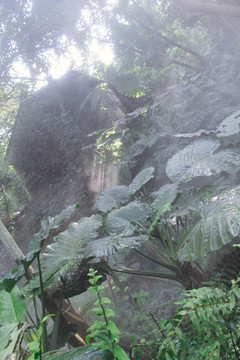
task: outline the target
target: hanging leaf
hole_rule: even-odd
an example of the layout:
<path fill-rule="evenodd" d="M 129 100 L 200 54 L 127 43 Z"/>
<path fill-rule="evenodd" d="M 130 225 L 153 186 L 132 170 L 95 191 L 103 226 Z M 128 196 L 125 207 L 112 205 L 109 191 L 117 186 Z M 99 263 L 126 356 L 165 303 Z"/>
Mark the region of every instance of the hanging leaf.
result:
<path fill-rule="evenodd" d="M 18 322 L 14 322 L 16 323 L 11 323 L 0 327 L 0 354 L 3 349 L 5 349 L 9 342 L 11 337 L 10 337 L 12 332 L 17 329 L 18 329 Z M 2 360 L 2 357 L 1 358 Z"/>
<path fill-rule="evenodd" d="M 223 120 L 217 128 L 217 136 L 220 137 L 230 136 L 236 134 L 240 132 L 240 119 L 239 114 L 240 116 L 240 110 L 238 110 Z"/>
<path fill-rule="evenodd" d="M 200 137 L 201 135 L 205 135 L 214 134 L 217 132 L 213 130 L 209 130 L 201 129 L 197 131 L 192 133 L 185 133 L 175 134 L 174 137 L 187 138 Z"/>
<path fill-rule="evenodd" d="M 166 204 L 172 204 L 173 202 L 176 198 L 178 194 L 179 187 L 180 186 L 176 183 L 172 184 L 167 184 L 161 187 L 158 192 L 155 193 L 158 194 L 157 198 L 155 199 L 151 205 L 152 208 L 154 212 L 155 212 L 162 208 Z"/>
<path fill-rule="evenodd" d="M 225 171 L 230 173 L 238 168 L 240 164 L 240 149 L 238 148 L 224 150 L 215 154 L 213 153 L 220 145 L 219 140 L 212 140 L 200 139 L 202 140 L 197 140 L 186 147 L 173 156 L 168 162 L 166 168 L 166 172 L 170 179 L 176 182 L 186 182 L 196 176 L 209 176 Z"/>
<path fill-rule="evenodd" d="M 134 178 L 129 186 L 129 190 L 132 195 L 136 193 L 139 189 L 153 177 L 154 169 L 153 167 L 150 167 L 143 170 Z"/>
<path fill-rule="evenodd" d="M 140 246 L 149 239 L 147 235 L 141 235 L 129 237 L 126 238 L 120 235 L 117 236 L 110 236 L 106 237 L 96 240 L 93 241 L 88 244 L 84 252 L 84 257 L 94 256 L 99 257 L 112 255 L 121 250 L 128 247 L 129 248 L 136 248 Z"/>
<path fill-rule="evenodd" d="M 24 332 L 28 325 L 26 323 L 21 327 L 19 329 L 19 323 L 10 323 L 12 324 L 7 324 L 1 327 L 0 330 L 0 359 L 3 360 L 9 359 L 9 358 L 13 353 L 21 333 Z"/>
<path fill-rule="evenodd" d="M 151 209 L 149 205 L 136 201 L 134 201 L 124 207 L 109 214 L 105 219 L 104 223 L 104 227 L 108 235 L 116 235 L 129 236 L 134 233 L 134 232 L 138 227 L 138 223 L 143 224 L 145 223 L 151 212 Z"/>
<path fill-rule="evenodd" d="M 0 319 L 1 325 L 6 325 L 10 323 L 12 323 L 21 322 L 23 318 L 25 315 L 27 309 L 26 306 L 25 301 L 19 296 L 17 288 L 14 288 L 10 293 L 3 290 L 0 294 Z"/>
<path fill-rule="evenodd" d="M 223 194 L 212 198 L 210 202 L 204 206 L 200 208 L 199 215 L 200 219 L 183 234 L 178 240 L 179 244 L 178 256 L 181 261 L 193 261 L 211 252 L 221 248 L 224 245 L 230 242 L 234 237 L 239 236 L 240 232 L 240 185 L 237 188 L 230 190 Z"/>
<path fill-rule="evenodd" d="M 28 300 L 34 297 L 34 296 L 38 296 L 41 294 L 40 283 L 39 274 L 35 273 L 33 278 L 26 283 L 21 290 L 22 294 L 27 297 Z M 48 270 L 49 269 L 45 269 L 43 273 L 42 272 L 43 288 L 44 291 L 55 284 L 58 280 L 58 279 L 54 274 L 65 264 L 65 260 L 64 262 L 60 262 L 59 267 L 55 269 L 55 273 L 52 268 Z"/>
<path fill-rule="evenodd" d="M 0 285 L 0 290 L 6 289 L 9 293 L 17 283 L 24 275 L 27 269 L 31 264 L 37 256 L 41 250 L 42 245 L 44 241 L 49 234 L 51 230 L 59 227 L 64 219 L 69 218 L 73 212 L 76 208 L 76 205 L 72 205 L 65 209 L 58 215 L 54 217 L 49 217 L 41 222 L 41 227 L 39 232 L 33 236 L 33 240 L 30 242 L 28 254 L 22 259 L 17 259 L 21 266 L 14 268 L 12 268 L 10 272 L 1 280 Z"/>
<path fill-rule="evenodd" d="M 121 204 L 128 202 L 129 198 L 129 190 L 127 186 L 121 185 L 123 186 L 116 186 L 109 188 L 103 190 L 98 198 L 96 202 L 96 207 L 101 211 L 105 212 L 112 209 L 112 208 L 116 208 Z"/>
<path fill-rule="evenodd" d="M 63 220 L 70 218 L 70 217 L 75 209 L 76 211 L 76 205 L 71 205 L 65 209 L 58 215 L 54 217 L 50 217 L 50 216 L 46 219 L 41 221 L 41 227 L 39 232 L 35 234 L 34 233 L 33 239 L 30 243 L 29 245 L 28 252 L 31 252 L 32 250 L 37 251 L 38 249 L 41 250 L 42 242 L 42 240 L 46 239 L 52 229 L 56 229 L 57 228 L 61 225 Z"/>
<path fill-rule="evenodd" d="M 67 271 L 70 268 L 77 265 L 81 261 L 83 257 L 82 250 L 82 246 L 88 242 L 96 238 L 98 234 L 98 230 L 102 223 L 102 217 L 99 215 L 93 215 L 93 216 L 80 219 L 77 223 L 72 223 L 67 230 L 61 233 L 53 239 L 55 242 L 47 247 L 43 257 L 42 263 L 43 269 L 54 272 L 61 267 L 61 272 Z"/>

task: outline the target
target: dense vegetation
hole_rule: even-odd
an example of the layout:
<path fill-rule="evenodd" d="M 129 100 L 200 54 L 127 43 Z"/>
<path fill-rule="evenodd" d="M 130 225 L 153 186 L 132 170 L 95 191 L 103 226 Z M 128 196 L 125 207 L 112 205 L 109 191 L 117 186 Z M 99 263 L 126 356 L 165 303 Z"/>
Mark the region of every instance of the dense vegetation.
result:
<path fill-rule="evenodd" d="M 43 219 L 40 230 L 29 245 L 29 252 L 0 282 L 0 359 L 6 359 L 13 353 L 20 359 L 204 359 L 239 359 L 239 251 L 231 249 L 231 241 L 238 243 L 240 216 L 240 191 L 238 178 L 240 110 L 234 107 L 233 80 L 223 92 L 231 94 L 227 105 L 233 107 L 233 114 L 218 121 L 212 117 L 207 124 L 193 125 L 194 118 L 176 124 L 175 142 L 159 144 L 160 122 L 167 133 L 171 128 L 171 119 L 156 118 L 156 110 L 161 105 L 159 97 L 169 85 L 198 81 L 199 75 L 204 73 L 205 91 L 212 94 L 210 74 L 217 74 L 231 62 L 231 71 L 239 66 L 239 26 L 240 8 L 238 1 L 230 0 L 161 0 L 77 1 L 7 0 L 1 2 L 0 100 L 1 104 L 0 193 L 1 213 L 0 234 L 1 240 L 12 241 L 3 224 L 10 230 L 14 227 L 15 216 L 29 200 L 28 191 L 14 169 L 6 164 L 5 155 L 19 102 L 31 96 L 41 85 L 51 81 L 56 59 L 67 67 L 90 74 L 111 87 L 122 98 L 128 114 L 124 120 L 98 132 L 96 146 L 101 162 L 108 158 L 128 167 L 132 177 L 129 183 L 103 190 L 96 202 L 95 213 L 90 217 L 84 217 L 61 232 L 61 224 L 70 217 L 77 205 L 70 206 L 55 217 Z M 133 295 L 126 280 L 130 275 L 172 280 L 179 283 L 185 290 L 178 310 L 172 319 L 159 319 L 154 316 L 154 309 L 147 314 L 142 311 L 142 303 L 147 297 L 147 293 Z M 69 305 L 65 299 L 84 293 L 88 290 L 96 297 L 95 307 L 91 311 L 96 316 L 91 327 L 75 313 L 79 330 L 60 310 Z M 230 250 L 212 276 L 202 270 L 198 260 L 222 248 L 230 243 Z M 125 303 L 130 303 L 137 315 L 129 324 L 128 339 L 124 339 L 112 318 L 123 317 Z M 113 49 L 114 59 L 108 67 L 99 60 L 93 50 L 94 42 Z M 129 268 L 125 262 L 130 251 L 143 259 L 144 269 Z M 104 280 L 110 278 L 107 288 L 118 292 L 118 301 L 102 293 Z M 53 229 L 60 229 L 52 245 L 41 251 L 44 242 Z M 155 178 L 163 175 L 164 185 L 157 189 Z M 21 289 L 17 284 L 25 274 L 28 280 Z M 34 274 L 28 268 L 35 260 L 38 266 Z M 77 348 L 59 351 L 67 342 Z M 145 329 L 133 334 L 135 324 Z M 35 309 L 30 313 L 26 310 L 29 302 Z M 219 106 L 213 93 L 212 106 Z M 219 77 L 219 85 L 226 80 Z M 200 92 L 193 95 L 200 99 Z M 145 162 L 140 161 L 144 152 Z"/>

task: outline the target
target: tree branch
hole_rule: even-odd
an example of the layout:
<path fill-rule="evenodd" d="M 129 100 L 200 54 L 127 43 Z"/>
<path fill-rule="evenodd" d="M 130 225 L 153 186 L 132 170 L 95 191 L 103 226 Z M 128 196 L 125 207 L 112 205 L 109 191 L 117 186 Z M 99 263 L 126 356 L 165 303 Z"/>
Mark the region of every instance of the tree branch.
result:
<path fill-rule="evenodd" d="M 226 5 L 222 5 L 211 3 L 201 2 L 193 0 L 173 0 L 176 4 L 182 7 L 187 11 L 192 12 L 198 12 L 210 15 L 229 17 L 240 17 L 240 6 Z"/>
<path fill-rule="evenodd" d="M 148 24 L 151 24 L 152 29 L 149 29 L 149 26 L 148 30 L 152 31 L 154 34 L 156 41 L 158 37 L 165 41 L 168 45 L 179 48 L 185 52 L 190 54 L 199 60 L 202 64 L 206 64 L 207 62 L 205 58 L 203 56 L 192 49 L 177 42 L 176 41 L 165 36 L 160 32 L 154 22 L 154 20 L 146 10 L 142 7 L 134 0 L 132 0 L 132 1 L 137 8 L 141 11 L 147 20 Z"/>

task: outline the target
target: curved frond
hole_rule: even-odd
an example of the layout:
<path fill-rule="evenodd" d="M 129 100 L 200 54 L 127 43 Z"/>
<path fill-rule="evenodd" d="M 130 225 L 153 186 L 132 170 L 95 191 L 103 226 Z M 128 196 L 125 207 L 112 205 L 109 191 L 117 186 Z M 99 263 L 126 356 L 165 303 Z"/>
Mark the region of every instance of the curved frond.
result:
<path fill-rule="evenodd" d="M 102 217 L 99 215 L 93 215 L 93 216 L 80 219 L 77 223 L 72 223 L 67 230 L 61 233 L 54 238 L 55 242 L 47 247 L 45 252 L 43 255 L 42 265 L 44 269 L 55 272 L 57 268 L 62 270 L 60 272 L 66 271 L 70 268 L 77 265 L 83 258 L 83 250 L 82 246 L 88 242 L 96 238 L 98 234 L 98 230 L 102 224 Z"/>

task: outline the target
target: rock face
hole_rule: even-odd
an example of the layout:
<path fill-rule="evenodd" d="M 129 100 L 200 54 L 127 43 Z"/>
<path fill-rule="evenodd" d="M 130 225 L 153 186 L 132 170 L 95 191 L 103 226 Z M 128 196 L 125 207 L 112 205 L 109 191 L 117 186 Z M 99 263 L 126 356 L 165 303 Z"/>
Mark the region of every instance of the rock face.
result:
<path fill-rule="evenodd" d="M 39 91 L 36 95 L 27 100 L 20 106 L 8 149 L 8 157 L 10 164 L 14 166 L 19 173 L 26 181 L 28 189 L 33 197 L 43 188 L 57 182 L 71 171 L 70 167 L 76 167 L 77 164 L 82 164 L 81 168 L 85 172 L 85 166 L 83 163 L 86 155 L 81 149 L 89 145 L 94 141 L 88 135 L 96 130 L 111 126 L 113 120 L 117 119 L 119 115 L 124 116 L 118 106 L 117 98 L 112 94 L 112 103 L 107 105 L 110 115 L 109 117 L 106 112 L 100 110 L 100 104 L 101 100 L 107 101 L 106 94 L 97 93 L 97 89 L 98 81 L 87 76 L 74 71 L 72 71 L 60 79 L 55 81 Z M 116 115 L 114 112 L 116 108 L 120 113 Z M 96 98 L 101 95 L 103 99 Z"/>
<path fill-rule="evenodd" d="M 96 154 L 94 149 L 95 137 L 88 135 L 99 129 L 111 127 L 113 122 L 125 116 L 120 106 L 120 102 L 110 89 L 100 90 L 99 81 L 88 76 L 72 70 L 59 80 L 54 80 L 35 95 L 24 102 L 20 105 L 8 149 L 8 162 L 13 165 L 25 182 L 32 199 L 25 212 L 25 216 L 21 230 L 16 229 L 14 236 L 26 252 L 26 244 L 34 232 L 38 231 L 40 220 L 49 215 L 53 216 L 59 213 L 70 204 L 79 203 L 82 211 L 79 216 L 89 214 L 95 199 L 103 187 L 118 185 L 118 167 L 111 164 L 99 165 L 93 165 Z"/>

